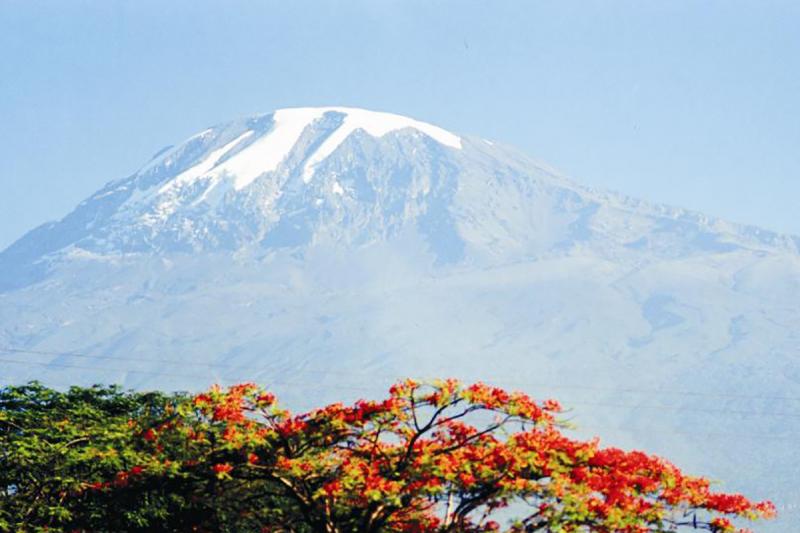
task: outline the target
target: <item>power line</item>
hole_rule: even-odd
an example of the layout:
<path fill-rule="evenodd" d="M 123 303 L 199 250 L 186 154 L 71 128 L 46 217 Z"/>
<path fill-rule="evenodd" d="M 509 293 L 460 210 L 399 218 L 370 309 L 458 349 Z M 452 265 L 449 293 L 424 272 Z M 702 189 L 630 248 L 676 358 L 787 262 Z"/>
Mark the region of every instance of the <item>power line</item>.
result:
<path fill-rule="evenodd" d="M 704 433 L 681 430 L 661 430 L 649 428 L 620 427 L 601 425 L 577 427 L 580 431 L 598 434 L 610 431 L 624 431 L 654 433 L 666 435 L 684 435 L 698 439 L 756 439 L 762 441 L 776 442 L 797 441 L 797 435 L 763 434 L 745 434 L 729 432 L 710 432 Z M 130 369 L 104 368 L 57 363 L 47 363 L 0 358 L 0 362 L 25 365 L 52 366 L 63 368 L 69 368 L 115 372 L 135 373 L 189 379 L 208 380 L 209 376 L 196 376 L 185 374 Z M 717 414 L 734 414 L 760 416 L 779 416 L 800 417 L 800 413 L 762 413 L 742 411 L 730 411 L 722 409 L 707 409 L 671 407 L 667 406 L 609 404 L 588 402 L 570 402 L 576 405 L 630 409 L 646 408 L 651 409 L 672 409 L 693 411 Z M 313 387 L 321 383 L 282 381 L 273 381 L 271 385 Z M 326 388 L 354 391 L 373 391 L 368 388 L 330 384 Z M 796 505 L 789 503 L 781 506 L 782 516 L 798 513 Z M 30 353 L 46 355 L 68 355 L 63 353 L 43 353 L 36 351 L 26 351 L 18 350 L 17 353 Z M 136 360 L 131 358 L 97 356 L 92 358 L 127 360 Z M 204 366 L 215 367 L 224 365 L 201 365 L 190 362 L 190 366 Z M 556 386 L 553 388 L 580 388 L 576 386 Z M 226 379 L 226 381 L 242 381 L 237 379 Z M 352 377 L 352 373 L 340 373 L 348 375 Z M 1 347 L 0 351 L 9 351 Z M 226 368 L 237 368 L 225 365 Z M 315 371 L 320 374 L 326 371 Z"/>
<path fill-rule="evenodd" d="M 25 365 L 35 365 L 47 367 L 68 368 L 99 371 L 143 374 L 159 376 L 182 378 L 204 380 L 208 380 L 210 376 L 195 376 L 184 374 L 177 374 L 158 371 L 154 371 L 130 369 L 125 369 L 102 367 L 90 366 L 74 365 L 62 363 L 49 363 L 30 361 L 25 361 L 0 358 L 0 362 Z"/>
<path fill-rule="evenodd" d="M 699 412 L 715 414 L 731 414 L 747 416 L 767 416 L 800 417 L 800 412 L 769 412 L 769 413 L 754 411 L 744 411 L 721 409 L 674 406 L 647 405 L 645 404 L 632 406 L 630 405 L 607 403 L 586 402 L 576 401 L 569 404 L 616 408 L 645 409 L 669 410 Z"/>
<path fill-rule="evenodd" d="M 682 434 L 704 438 L 751 438 L 771 441 L 796 440 L 798 436 L 788 436 L 773 434 L 761 434 L 757 435 L 726 432 L 704 433 L 676 430 L 657 430 L 645 429 L 649 433 L 672 434 Z M 683 409 L 678 407 L 672 408 L 665 406 L 641 406 L 584 402 L 575 402 L 579 405 L 628 409 L 636 409 L 640 407 L 658 409 L 671 409 L 706 412 L 712 412 L 716 414 L 741 414 L 762 416 L 766 415 L 800 417 L 800 413 L 769 413 L 741 412 L 721 410 L 702 410 L 693 408 Z M 115 372 L 121 372 L 140 373 L 159 376 L 195 379 L 207 379 L 207 376 L 193 376 L 184 374 L 166 373 L 142 370 L 109 368 L 101 368 L 100 370 Z M 0 362 L 4 362 L 24 365 L 55 366 L 61 368 L 68 368 L 98 370 L 98 368 L 94 367 L 55 363 L 48 363 L 14 360 L 0 358 Z M 308 387 L 318 386 L 319 383 L 288 381 L 272 381 L 271 385 L 279 386 Z M 594 428 L 579 426 L 578 430 L 598 431 L 609 430 L 617 431 L 621 430 L 638 431 L 632 427 L 623 427 L 603 426 Z M 339 385 L 331 384 L 324 387 L 341 390 L 373 392 L 373 389 L 348 385 Z M 316 406 L 307 405 L 303 410 L 313 410 Z M 225 381 L 238 382 L 238 379 L 228 379 Z M 68 386 L 72 383 L 63 383 Z"/>
<path fill-rule="evenodd" d="M 575 390 L 599 390 L 618 393 L 626 393 L 656 395 L 690 396 L 737 399 L 791 401 L 800 401 L 800 397 L 760 395 L 753 395 L 737 393 L 719 393 L 696 391 L 651 389 L 628 387 L 623 388 L 592 385 L 572 385 L 545 383 L 522 382 L 502 377 L 491 380 L 499 384 L 556 389 Z M 168 359 L 97 355 L 78 352 L 34 350 L 0 347 L 0 352 L 55 356 L 138 362 L 150 362 L 162 364 L 215 368 L 233 370 L 244 370 L 266 372 L 270 368 L 254 369 L 221 363 L 205 363 Z M 354 373 L 334 370 L 310 369 L 295 369 L 291 371 L 300 374 L 339 375 L 350 377 L 358 375 Z M 374 379 L 378 378 L 393 381 L 398 380 L 397 376 L 376 375 L 372 374 L 360 374 L 367 378 Z M 209 376 L 197 376 L 196 379 L 207 379 Z M 159 371 L 158 375 L 168 375 Z M 135 371 L 141 373 L 153 373 L 142 371 Z M 92 370 L 96 367 L 85 367 Z"/>
<path fill-rule="evenodd" d="M 800 417 L 800 412 L 772 412 L 740 411 L 679 406 L 637 405 L 576 401 L 571 404 L 609 408 L 631 409 L 648 409 L 682 411 L 749 416 Z M 185 379 L 208 380 L 209 376 L 200 376 L 156 371 L 121 368 L 94 367 L 61 363 L 48 363 L 0 358 L 0 362 L 24 365 L 35 365 L 47 367 L 72 368 L 79 369 L 112 372 L 133 373 Z M 320 382 L 287 381 L 283 380 L 273 380 L 265 385 L 309 387 L 319 386 Z M 337 384 L 324 384 L 326 388 L 352 391 L 373 392 L 374 388 Z M 246 378 L 223 378 L 228 382 L 246 381 Z"/>
<path fill-rule="evenodd" d="M 179 365 L 183 366 L 187 365 L 187 361 L 156 358 L 139 358 L 119 356 L 112 356 L 89 354 L 79 352 L 67 351 L 62 352 L 56 351 L 34 350 L 0 347 L 0 352 L 41 355 L 56 356 L 109 360 L 154 362 L 154 363 Z M 191 366 L 199 366 L 229 368 L 235 368 L 230 365 L 214 363 L 203 363 L 191 362 Z"/>

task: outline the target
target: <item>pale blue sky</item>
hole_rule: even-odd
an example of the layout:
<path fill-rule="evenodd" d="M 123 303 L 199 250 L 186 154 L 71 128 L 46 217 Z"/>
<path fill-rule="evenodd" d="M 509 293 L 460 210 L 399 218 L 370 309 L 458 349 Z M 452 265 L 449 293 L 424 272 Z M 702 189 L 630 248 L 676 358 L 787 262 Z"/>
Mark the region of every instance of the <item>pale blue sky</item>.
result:
<path fill-rule="evenodd" d="M 401 113 L 452 129 L 514 144 L 583 183 L 800 235 L 800 3 L 794 1 L 481 1 L 267 1 L 62 0 L 58 1 L 0 0 L 0 249 L 44 220 L 59 218 L 105 182 L 131 174 L 156 151 L 220 121 L 288 106 L 347 105 Z"/>

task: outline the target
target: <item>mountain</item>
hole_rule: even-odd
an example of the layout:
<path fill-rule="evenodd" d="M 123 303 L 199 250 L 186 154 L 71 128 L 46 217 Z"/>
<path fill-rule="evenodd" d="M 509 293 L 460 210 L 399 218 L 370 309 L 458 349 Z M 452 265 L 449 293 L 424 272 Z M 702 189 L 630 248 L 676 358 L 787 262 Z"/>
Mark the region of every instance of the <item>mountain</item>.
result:
<path fill-rule="evenodd" d="M 477 379 L 560 399 L 573 408 L 574 421 L 583 435 L 602 435 L 607 442 L 661 453 L 688 470 L 725 480 L 723 488 L 775 500 L 783 517 L 762 531 L 792 531 L 800 516 L 796 441 L 800 432 L 800 239 L 581 186 L 514 149 L 396 115 L 346 108 L 286 109 L 215 126 L 160 152 L 132 176 L 107 184 L 60 221 L 38 226 L 0 254 L 0 384 L 37 379 L 53 385 L 114 381 L 136 388 L 198 389 L 212 382 L 255 381 L 271 385 L 293 408 L 306 408 L 328 401 L 381 394 L 395 378 L 446 376 Z"/>

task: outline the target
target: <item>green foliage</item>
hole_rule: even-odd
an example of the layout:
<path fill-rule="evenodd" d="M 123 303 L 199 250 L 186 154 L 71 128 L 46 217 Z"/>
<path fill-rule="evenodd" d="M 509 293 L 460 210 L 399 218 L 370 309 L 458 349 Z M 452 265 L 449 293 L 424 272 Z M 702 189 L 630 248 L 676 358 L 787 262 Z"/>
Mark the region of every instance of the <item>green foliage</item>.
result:
<path fill-rule="evenodd" d="M 499 533 L 496 511 L 514 504 L 517 521 L 505 530 L 510 533 L 539 531 L 647 533 L 699 528 L 718 533 L 734 533 L 732 518 L 760 519 L 775 515 L 771 502 L 752 502 L 742 495 L 713 492 L 707 479 L 686 475 L 666 460 L 640 452 L 601 447 L 597 440 L 578 441 L 562 433 L 557 417 L 562 407 L 554 400 L 536 401 L 526 395 L 477 383 L 467 387 L 452 379 L 423 385 L 408 379 L 393 386 L 385 400 L 332 405 L 295 415 L 281 408 L 273 394 L 249 383 L 189 396 L 124 391 L 116 387 L 71 388 L 63 393 L 35 383 L 0 389 L 0 531 L 39 532 L 131 532 L 164 531 L 291 533 Z"/>
<path fill-rule="evenodd" d="M 102 483 L 119 472 L 128 470 L 143 461 L 140 440 L 131 427 L 163 417 L 167 409 L 179 399 L 158 393 L 141 393 L 125 392 L 116 387 L 95 386 L 88 388 L 73 387 L 64 393 L 34 383 L 0 389 L 0 531 L 53 531 L 79 529 L 101 530 L 113 523 L 123 530 L 147 529 L 147 524 L 169 507 L 165 501 L 140 501 L 125 501 L 125 495 L 117 494 L 114 502 L 104 501 L 105 494 L 86 490 L 92 483 Z"/>

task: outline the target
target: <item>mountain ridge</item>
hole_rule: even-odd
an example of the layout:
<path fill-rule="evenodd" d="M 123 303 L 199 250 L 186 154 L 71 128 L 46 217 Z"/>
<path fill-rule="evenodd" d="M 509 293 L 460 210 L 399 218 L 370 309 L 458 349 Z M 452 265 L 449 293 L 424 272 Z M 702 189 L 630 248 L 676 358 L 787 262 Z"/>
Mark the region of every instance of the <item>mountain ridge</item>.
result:
<path fill-rule="evenodd" d="M 624 195 L 581 186 L 511 148 L 485 140 L 455 135 L 435 126 L 395 115 L 348 108 L 317 108 L 291 108 L 216 125 L 194 135 L 178 145 L 160 151 L 132 176 L 109 182 L 60 221 L 40 225 L 0 253 L 0 262 L 12 276 L 5 276 L 0 287 L 14 288 L 14 279 L 40 280 L 43 267 L 34 263 L 67 246 L 83 244 L 91 253 L 132 252 L 172 245 L 187 251 L 219 246 L 232 250 L 250 240 L 264 240 L 271 223 L 287 215 L 267 208 L 269 203 L 294 195 L 307 203 L 293 205 L 293 209 L 343 205 L 346 191 L 334 177 L 326 182 L 327 190 L 312 182 L 313 175 L 337 149 L 354 144 L 364 146 L 385 141 L 398 144 L 412 151 L 420 149 L 420 138 L 402 139 L 405 133 L 422 135 L 439 150 L 459 150 L 461 156 L 468 152 L 466 167 L 485 164 L 486 156 L 502 162 L 505 172 L 513 178 L 537 181 L 545 188 L 559 188 L 587 206 L 594 205 L 617 209 L 630 217 L 638 213 L 660 218 L 663 226 L 676 219 L 673 230 L 695 232 L 697 239 L 720 240 L 709 235 L 715 233 L 742 246 L 777 248 L 797 254 L 799 237 L 776 233 L 753 226 L 731 223 L 695 212 L 639 200 Z M 230 228 L 225 219 L 244 216 L 250 226 L 260 226 L 248 234 L 240 228 Z M 209 235 L 205 243 L 200 235 L 191 242 L 188 226 L 205 217 L 204 226 L 198 230 Z M 415 195 L 426 195 L 431 184 L 416 183 Z M 232 208 L 210 221 L 207 214 L 221 207 Z M 363 193 L 375 195 L 375 183 L 362 184 Z M 452 197 L 462 183 L 449 184 L 446 193 Z M 19 270 L 20 258 L 29 262 L 27 275 Z M 461 166 L 455 170 L 462 173 L 465 162 L 458 158 L 447 163 Z M 139 235 L 119 235 L 137 224 Z M 434 198 L 448 204 L 445 210 L 452 211 L 451 198 Z M 631 239 L 628 246 L 647 245 L 644 241 Z M 283 130 L 279 126 L 281 113 L 285 116 Z M 413 202 L 405 202 L 404 208 L 413 208 Z M 316 197 L 308 200 L 309 189 Z M 116 225 L 116 231 L 102 225 Z M 482 191 L 489 197 L 493 191 Z M 38 249 L 36 243 L 47 243 Z"/>
<path fill-rule="evenodd" d="M 0 381 L 11 384 L 38 378 L 48 384 L 115 382 L 129 387 L 197 390 L 214 382 L 258 381 L 272 388 L 294 408 L 381 394 L 389 383 L 383 376 L 447 377 L 524 384 L 533 395 L 551 394 L 576 408 L 577 424 L 619 446 L 644 448 L 668 456 L 687 469 L 729 481 L 724 487 L 787 504 L 800 499 L 794 448 L 800 393 L 800 308 L 800 239 L 583 186 L 511 148 L 479 138 L 451 134 L 449 146 L 415 128 L 343 129 L 326 157 L 311 158 L 347 121 L 340 111 L 305 111 L 316 118 L 260 158 L 237 160 L 275 131 L 269 113 L 216 125 L 163 152 L 131 176 L 108 183 L 60 221 L 41 225 L 0 253 Z M 789 518 L 764 531 L 792 531 Z M 3 356 L 3 348 L 27 350 L 26 355 Z"/>

